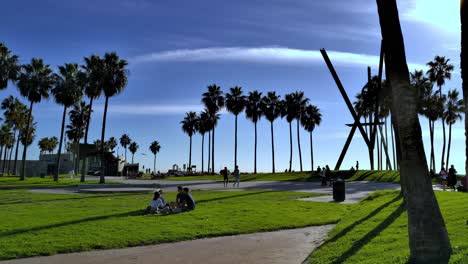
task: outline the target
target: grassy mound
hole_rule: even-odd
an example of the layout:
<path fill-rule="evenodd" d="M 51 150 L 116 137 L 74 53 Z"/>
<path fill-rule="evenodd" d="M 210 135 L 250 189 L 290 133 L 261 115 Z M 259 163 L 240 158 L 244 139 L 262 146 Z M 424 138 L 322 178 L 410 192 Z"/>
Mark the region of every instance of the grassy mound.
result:
<path fill-rule="evenodd" d="M 407 225 L 407 213 L 401 196 L 395 191 L 376 192 L 361 202 L 359 206 L 354 207 L 349 215 L 344 216 L 338 225 L 332 230 L 326 243 L 311 254 L 310 263 L 367 263 L 371 264 L 378 263 L 406 263 L 409 255 Z M 467 206 L 468 202 L 468 195 L 464 193 L 446 192 L 435 192 L 446 223 L 454 252 L 449 263 L 467 263 L 468 257 L 468 240 L 466 236 L 468 229 L 466 222 L 468 218 Z"/>

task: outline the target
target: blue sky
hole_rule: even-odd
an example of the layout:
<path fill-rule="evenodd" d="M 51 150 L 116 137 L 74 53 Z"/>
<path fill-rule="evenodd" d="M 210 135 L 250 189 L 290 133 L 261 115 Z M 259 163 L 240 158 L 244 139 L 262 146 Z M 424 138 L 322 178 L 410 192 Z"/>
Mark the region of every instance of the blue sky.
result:
<path fill-rule="evenodd" d="M 319 53 L 319 48 L 326 48 L 349 95 L 354 97 L 366 81 L 366 66 L 370 65 L 376 74 L 380 44 L 380 34 L 375 1 L 355 0 L 344 1 L 276 0 L 265 1 L 253 0 L 226 1 L 102 0 L 63 1 L 55 0 L 30 1 L 19 0 L 3 2 L 0 23 L 0 39 L 26 63 L 33 57 L 41 57 L 55 69 L 59 65 L 70 62 L 83 63 L 83 57 L 113 51 L 129 61 L 129 82 L 123 94 L 110 99 L 106 136 L 118 138 L 126 132 L 141 146 L 134 159 L 147 167 L 152 167 L 152 158 L 148 149 L 151 141 L 158 140 L 162 147 L 156 167 L 163 172 L 175 164 L 188 163 L 188 137 L 183 134 L 179 124 L 186 111 L 203 109 L 199 98 L 209 84 L 216 83 L 225 91 L 234 85 L 242 86 L 245 91 L 258 90 L 264 93 L 274 90 L 283 95 L 297 90 L 304 91 L 307 97 L 323 111 L 323 124 L 314 131 L 315 164 L 334 166 L 349 131 L 344 124 L 353 121 Z M 448 56 L 454 64 L 456 71 L 444 89 L 460 88 L 459 59 L 459 0 L 409 0 L 398 2 L 410 69 L 425 69 L 425 63 L 437 55 Z M 224 113 L 216 130 L 216 169 L 233 166 L 234 120 L 232 115 Z M 35 107 L 34 114 L 38 123 L 37 138 L 60 134 L 61 109 L 50 99 Z M 253 171 L 253 124 L 242 116 L 239 120 L 239 164 L 242 171 Z M 275 126 L 276 169 L 280 171 L 288 167 L 289 156 L 289 134 L 286 120 L 277 120 Z M 271 170 L 271 153 L 269 124 L 263 119 L 259 124 L 258 169 L 265 172 Z M 360 159 L 361 168 L 369 168 L 367 151 L 363 140 L 357 136 L 351 146 L 342 167 L 347 169 Z M 451 161 L 461 171 L 464 166 L 464 129 L 459 123 L 453 128 Z M 91 140 L 100 138 L 103 104 L 102 98 L 95 105 L 90 134 Z M 308 134 L 301 130 L 301 138 L 304 169 L 310 169 Z M 197 134 L 194 138 L 192 162 L 200 168 L 201 156 L 201 137 Z M 440 160 L 441 136 L 440 121 L 436 126 L 436 160 Z M 429 154 L 427 120 L 421 118 L 426 150 Z M 27 157 L 35 160 L 39 152 L 35 141 Z M 296 138 L 294 133 L 294 169 L 299 169 Z M 2 98 L 10 94 L 19 95 L 12 84 L 7 90 L 0 92 Z M 121 146 L 118 153 L 124 153 Z"/>

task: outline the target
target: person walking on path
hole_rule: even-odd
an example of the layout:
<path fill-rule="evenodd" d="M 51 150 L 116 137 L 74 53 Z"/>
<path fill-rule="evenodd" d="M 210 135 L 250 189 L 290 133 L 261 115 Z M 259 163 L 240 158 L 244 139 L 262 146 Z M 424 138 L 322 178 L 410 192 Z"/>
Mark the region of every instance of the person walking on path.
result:
<path fill-rule="evenodd" d="M 448 186 L 455 190 L 455 186 L 457 183 L 457 175 L 456 177 L 457 172 L 453 165 L 452 164 L 448 172 Z"/>
<path fill-rule="evenodd" d="M 235 187 L 237 183 L 237 188 L 239 188 L 240 178 L 240 173 L 237 165 L 236 164 L 234 171 L 233 170 L 233 175 L 235 179 L 233 186 L 234 187 Z"/>
<path fill-rule="evenodd" d="M 325 169 L 325 173 L 326 179 L 329 183 L 330 188 L 332 186 L 331 171 L 328 165 L 326 165 Z"/>
<path fill-rule="evenodd" d="M 447 183 L 447 179 L 448 177 L 446 169 L 443 167 L 442 167 L 439 173 L 439 176 L 441 180 L 443 190 L 445 191 L 446 189 Z"/>
<path fill-rule="evenodd" d="M 228 172 L 227 167 L 223 167 L 225 168 L 222 170 L 221 169 L 221 173 L 223 176 L 223 180 L 224 188 L 228 187 Z"/>

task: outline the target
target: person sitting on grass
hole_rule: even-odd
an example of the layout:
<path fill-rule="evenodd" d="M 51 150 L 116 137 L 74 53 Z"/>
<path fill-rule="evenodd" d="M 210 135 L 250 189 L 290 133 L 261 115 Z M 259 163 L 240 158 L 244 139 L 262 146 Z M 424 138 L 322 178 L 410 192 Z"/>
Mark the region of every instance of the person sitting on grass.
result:
<path fill-rule="evenodd" d="M 189 188 L 185 187 L 187 188 L 183 188 L 183 193 L 185 197 L 186 205 L 183 209 L 183 211 L 187 211 L 194 210 L 195 208 L 195 201 L 191 194 L 189 192 Z"/>
<path fill-rule="evenodd" d="M 183 188 L 182 186 L 178 186 L 177 189 L 178 189 L 178 193 L 176 197 L 176 206 L 177 208 L 181 208 L 185 207 L 186 201 L 186 194 L 185 196 Z"/>
<path fill-rule="evenodd" d="M 170 211 L 170 207 L 163 202 L 160 197 L 161 197 L 160 193 L 155 191 L 153 199 L 151 203 L 147 208 L 145 211 L 145 214 L 152 213 L 165 213 Z"/>
<path fill-rule="evenodd" d="M 161 193 L 160 194 L 160 199 L 162 200 L 163 204 L 167 205 L 166 201 L 163 195 L 163 190 L 161 189 L 157 189 L 157 192 Z"/>

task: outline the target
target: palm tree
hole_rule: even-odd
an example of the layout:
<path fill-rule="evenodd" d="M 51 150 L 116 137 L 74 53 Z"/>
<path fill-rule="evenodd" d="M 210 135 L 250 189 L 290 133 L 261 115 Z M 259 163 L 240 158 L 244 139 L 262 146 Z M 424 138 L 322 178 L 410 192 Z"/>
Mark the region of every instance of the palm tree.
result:
<path fill-rule="evenodd" d="M 132 142 L 129 146 L 129 150 L 132 154 L 132 165 L 134 162 L 134 155 L 137 151 L 139 147 L 139 146 L 136 142 Z"/>
<path fill-rule="evenodd" d="M 271 136 L 272 154 L 272 173 L 275 173 L 275 166 L 274 145 L 274 135 L 273 122 L 279 117 L 281 112 L 280 101 L 280 96 L 276 95 L 276 93 L 274 92 L 268 92 L 267 95 L 262 98 L 260 106 L 261 110 L 265 117 L 270 123 Z"/>
<path fill-rule="evenodd" d="M 30 64 L 23 65 L 22 68 L 17 85 L 21 95 L 27 98 L 30 103 L 27 123 L 26 121 L 25 135 L 30 135 L 29 131 L 33 107 L 33 104 L 41 102 L 42 98 L 49 98 L 49 92 L 54 82 L 54 79 L 49 65 L 44 64 L 43 59 L 33 58 Z M 25 169 L 27 148 L 27 144 L 23 147 L 22 164 L 22 169 L 20 175 L 20 180 L 25 180 Z M 29 142 L 27 138 L 24 142 Z"/>
<path fill-rule="evenodd" d="M 211 84 L 213 85 L 208 86 L 208 91 L 202 94 L 202 101 L 209 113 L 213 120 L 216 121 L 216 117 L 218 112 L 224 107 L 224 100 L 223 93 L 220 87 L 215 84 Z M 215 141 L 215 130 L 216 122 L 213 122 L 212 130 L 211 132 L 212 136 L 211 145 L 212 149 L 211 150 L 211 157 L 212 173 L 214 176 L 214 165 L 215 161 L 214 157 Z"/>
<path fill-rule="evenodd" d="M 20 71 L 19 60 L 18 56 L 12 55 L 10 50 L 6 47 L 4 43 L 0 43 L 0 90 L 6 89 L 8 85 L 8 81 L 16 81 Z"/>
<path fill-rule="evenodd" d="M 262 110 L 261 109 L 261 105 L 262 93 L 261 93 L 257 91 L 252 91 L 254 92 L 250 92 L 246 101 L 246 110 L 245 108 L 246 117 L 251 120 L 254 124 L 255 139 L 254 142 L 254 174 L 258 173 L 257 172 L 257 123 L 260 119 L 263 114 Z"/>
<path fill-rule="evenodd" d="M 150 146 L 149 148 L 150 150 L 154 155 L 154 161 L 153 172 L 157 171 L 156 170 L 156 156 L 158 152 L 159 152 L 161 147 L 158 141 L 153 141 Z"/>
<path fill-rule="evenodd" d="M 18 157 L 18 153 L 20 140 L 18 140 L 19 135 L 19 131 L 24 127 L 26 123 L 27 109 L 26 105 L 25 105 L 16 98 L 12 96 L 10 96 L 3 100 L 1 105 L 1 109 L 5 110 L 4 114 L 5 116 L 5 121 L 13 126 L 13 129 L 16 135 L 17 133 L 16 139 L 16 143 L 15 158 L 13 168 L 13 172 L 16 174 L 17 161 Z"/>
<path fill-rule="evenodd" d="M 191 168 L 191 163 L 192 143 L 192 135 L 196 133 L 196 129 L 198 120 L 198 115 L 194 112 L 187 112 L 185 117 L 184 117 L 183 121 L 179 122 L 182 124 L 182 128 L 183 132 L 187 134 L 189 136 L 190 140 L 189 157 L 188 170 L 190 171 L 192 167 Z"/>
<path fill-rule="evenodd" d="M 51 154 L 57 146 L 58 145 L 58 141 L 57 137 L 53 136 L 48 139 L 47 150 L 49 154 Z"/>
<path fill-rule="evenodd" d="M 217 124 L 219 119 L 220 119 L 220 114 L 217 114 L 219 113 L 213 115 L 208 112 L 209 116 L 208 115 L 207 125 L 206 123 L 207 128 L 206 128 L 209 133 L 208 150 L 208 172 L 210 172 L 210 168 L 211 154 L 210 150 L 211 144 L 211 135 L 213 134 L 212 132 L 214 128 Z M 211 172 L 213 173 L 214 172 L 214 168 L 211 168 Z M 205 112 L 207 112 L 207 109 L 205 109 Z"/>
<path fill-rule="evenodd" d="M 301 116 L 301 124 L 304 128 L 304 129 L 308 131 L 310 136 L 310 142 L 311 164 L 311 171 L 314 171 L 314 167 L 313 148 L 312 134 L 315 128 L 315 127 L 320 125 L 322 118 L 321 120 L 322 115 L 319 108 L 317 106 L 313 105 L 307 105 Z"/>
<path fill-rule="evenodd" d="M 116 146 L 117 146 L 117 142 L 115 138 L 113 137 L 111 137 L 105 142 L 106 148 L 107 149 L 111 152 L 113 152 Z"/>
<path fill-rule="evenodd" d="M 7 153 L 9 148 L 11 144 L 11 141 L 14 140 L 14 136 L 12 132 L 11 131 L 11 125 L 7 124 L 3 124 L 0 130 L 0 148 L 1 146 L 0 155 L 0 159 L 3 154 L 2 175 L 4 171 L 7 159 Z"/>
<path fill-rule="evenodd" d="M 40 150 L 41 155 L 42 154 L 45 153 L 48 149 L 49 142 L 49 138 L 47 137 L 45 137 L 41 139 L 38 142 L 38 146 Z"/>
<path fill-rule="evenodd" d="M 292 168 L 292 157 L 293 153 L 292 134 L 292 122 L 295 118 L 296 114 L 295 107 L 295 99 L 293 94 L 292 93 L 290 94 L 286 94 L 284 100 L 280 102 L 279 106 L 281 110 L 281 117 L 283 118 L 285 117 L 289 125 L 290 153 L 289 166 L 289 170 L 287 171 L 291 172 Z"/>
<path fill-rule="evenodd" d="M 466 46 L 468 45 L 468 20 L 467 22 L 468 14 L 468 6 L 467 1 L 461 0 L 461 7 L 460 11 L 461 21 L 461 50 L 460 59 L 461 71 L 462 85 L 463 97 L 465 105 L 464 109 L 465 113 L 465 157 L 467 157 L 465 160 L 465 171 L 468 172 L 468 117 L 468 100 L 468 54 Z"/>
<path fill-rule="evenodd" d="M 84 92 L 90 100 L 89 107 L 91 113 L 92 111 L 93 100 L 99 98 L 102 92 L 102 71 L 104 67 L 102 59 L 97 55 L 92 55 L 89 57 L 84 57 L 85 63 L 82 67 L 85 73 L 85 83 Z M 89 127 L 91 118 L 90 114 L 87 118 L 85 133 L 84 143 L 87 144 Z"/>
<path fill-rule="evenodd" d="M 201 173 L 204 173 L 204 137 L 206 132 L 209 132 L 210 128 L 210 118 L 209 114 L 206 110 L 199 113 L 198 119 L 196 123 L 196 127 L 195 129 L 199 132 L 202 137 L 202 141 L 201 148 L 202 146 L 201 158 L 201 162 L 202 166 L 201 169 Z"/>
<path fill-rule="evenodd" d="M 241 87 L 236 86 L 232 88 L 230 88 L 230 92 L 226 94 L 226 107 L 227 111 L 228 111 L 235 115 L 235 140 L 234 167 L 238 166 L 237 165 L 237 122 L 238 116 L 243 110 L 244 112 L 246 102 L 246 98 L 243 94 L 242 89 Z"/>
<path fill-rule="evenodd" d="M 402 209 L 407 208 L 410 257 L 408 261 L 412 263 L 447 263 L 451 252 L 451 245 L 442 215 L 432 188 L 432 183 L 428 173 L 428 168 L 422 138 L 421 129 L 418 118 L 417 97 L 409 82 L 409 73 L 405 53 L 403 37 L 400 25 L 396 0 L 377 0 L 378 11 L 385 55 L 386 76 L 392 88 L 392 97 L 400 100 L 392 100 L 392 111 L 399 140 L 399 152 L 405 154 L 400 157 L 400 169 L 402 192 L 405 199 Z"/>
<path fill-rule="evenodd" d="M 439 91 L 439 97 L 443 98 L 442 97 L 442 87 L 445 83 L 445 80 L 451 80 L 451 73 L 454 69 L 454 66 L 451 64 L 449 64 L 449 60 L 442 56 L 436 56 L 433 61 L 428 62 L 429 69 L 427 73 L 431 82 L 436 83 L 439 88 L 438 93 Z M 443 143 L 441 161 L 441 167 L 443 166 L 445 157 L 446 139 L 445 122 L 442 117 Z"/>
<path fill-rule="evenodd" d="M 132 141 L 129 136 L 128 134 L 123 134 L 120 138 L 120 143 L 123 148 L 124 146 L 125 152 L 125 159 L 127 162 L 127 146 L 131 144 L 132 142 Z"/>
<path fill-rule="evenodd" d="M 60 172 L 61 160 L 61 153 L 65 123 L 67 108 L 71 106 L 75 103 L 80 101 L 82 96 L 82 72 L 80 72 L 77 64 L 70 64 L 68 63 L 63 66 L 59 66 L 59 74 L 55 74 L 55 86 L 51 91 L 54 96 L 56 103 L 63 105 L 63 111 L 61 129 L 60 133 L 59 146 L 57 156 L 57 170 L 54 176 L 54 181 L 58 181 L 58 176 Z"/>
<path fill-rule="evenodd" d="M 457 120 L 461 120 L 462 119 L 462 115 L 460 114 L 464 112 L 464 103 L 463 99 L 459 99 L 459 93 L 457 90 L 453 89 L 454 90 L 449 90 L 447 96 L 448 99 L 446 104 L 445 111 L 444 115 L 446 123 L 449 125 L 449 134 L 448 139 L 447 154 L 446 165 L 449 166 L 449 162 L 451 145 L 451 139 L 452 125 L 456 123 Z"/>
<path fill-rule="evenodd" d="M 301 173 L 303 171 L 302 160 L 301 148 L 300 141 L 300 128 L 299 130 L 301 116 L 305 109 L 307 105 L 309 100 L 308 98 L 304 98 L 304 94 L 305 93 L 296 91 L 293 95 L 294 107 L 295 112 L 294 117 L 296 119 L 297 123 L 297 137 L 299 156 L 300 165 L 300 169 Z"/>
<path fill-rule="evenodd" d="M 120 59 L 118 55 L 114 52 L 110 53 L 106 53 L 103 58 L 102 81 L 102 85 L 105 98 L 105 102 L 103 118 L 101 138 L 101 150 L 104 150 L 105 133 L 106 121 L 108 105 L 109 98 L 121 93 L 127 84 L 127 77 L 128 73 L 126 67 L 128 63 L 124 60 Z M 101 162 L 102 172 L 100 178 L 100 183 L 105 183 L 105 164 L 104 151 L 101 151 Z"/>

